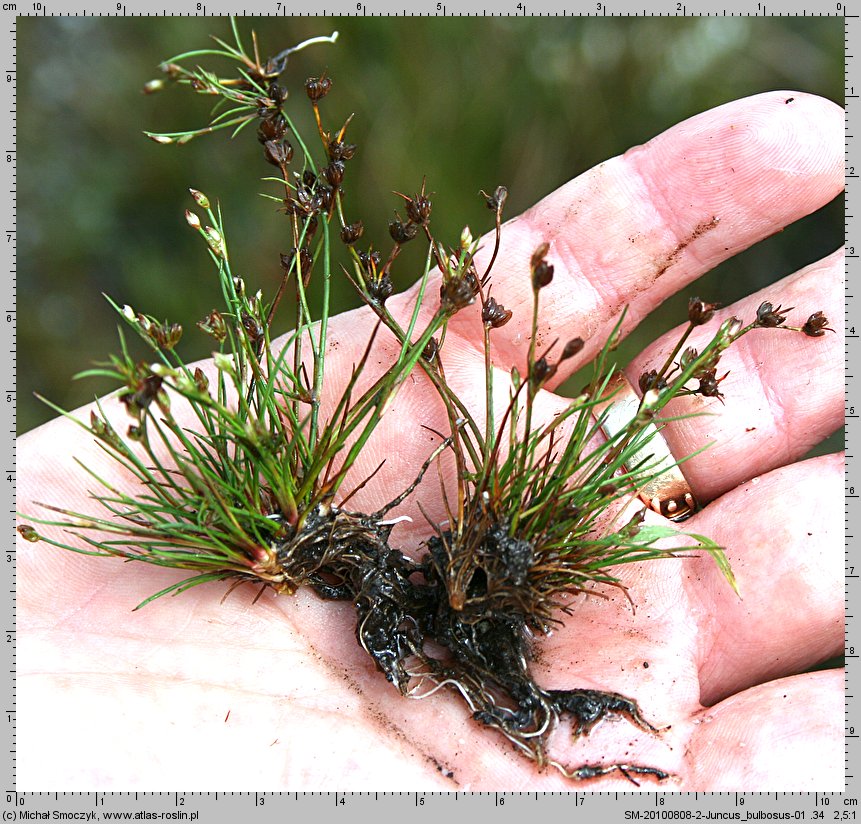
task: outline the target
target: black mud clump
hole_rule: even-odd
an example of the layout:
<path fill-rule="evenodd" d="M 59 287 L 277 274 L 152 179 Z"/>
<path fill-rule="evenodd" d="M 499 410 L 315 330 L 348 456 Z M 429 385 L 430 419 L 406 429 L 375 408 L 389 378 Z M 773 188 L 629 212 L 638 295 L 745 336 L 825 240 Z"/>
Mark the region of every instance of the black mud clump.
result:
<path fill-rule="evenodd" d="M 404 696 L 420 697 L 443 684 L 466 701 L 476 721 L 497 730 L 540 766 L 553 765 L 573 779 L 589 779 L 617 771 L 633 781 L 633 775 L 650 775 L 660 780 L 669 776 L 661 769 L 633 764 L 586 764 L 571 768 L 552 761 L 545 750 L 549 734 L 563 716 L 570 718 L 573 737 L 586 734 L 607 715 L 622 715 L 647 732 L 659 732 L 643 718 L 636 702 L 618 694 L 586 689 L 544 690 L 529 673 L 534 632 L 545 628 L 514 604 L 529 604 L 529 596 L 518 598 L 518 589 L 526 588 L 535 553 L 528 541 L 511 537 L 503 523 L 488 527 L 478 564 L 467 585 L 466 609 L 453 608 L 446 584 L 450 568 L 451 532 L 432 537 L 421 560 L 414 560 L 389 545 L 391 526 L 375 523 L 373 518 L 332 509 L 328 515 L 308 522 L 304 536 L 282 548 L 282 558 L 294 569 L 306 569 L 305 581 L 322 599 L 351 601 L 356 610 L 356 639 L 390 683 Z M 491 607 L 494 587 L 506 590 L 505 608 Z"/>

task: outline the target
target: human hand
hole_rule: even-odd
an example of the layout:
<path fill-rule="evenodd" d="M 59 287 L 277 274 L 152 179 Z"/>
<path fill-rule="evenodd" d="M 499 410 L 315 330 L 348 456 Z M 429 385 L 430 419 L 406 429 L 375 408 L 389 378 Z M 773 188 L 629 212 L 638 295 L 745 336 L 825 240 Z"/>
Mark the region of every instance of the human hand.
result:
<path fill-rule="evenodd" d="M 289 598 L 241 590 L 222 603 L 215 588 L 206 586 L 131 614 L 130 607 L 179 576 L 176 572 L 92 559 L 18 541 L 18 773 L 20 789 L 535 789 L 569 789 L 576 786 L 551 769 L 541 773 L 494 733 L 477 727 L 462 704 L 442 691 L 423 701 L 402 700 L 356 644 L 350 605 L 325 603 L 306 591 Z M 738 600 L 707 557 L 643 564 L 621 571 L 637 609 L 618 596 L 575 602 L 563 628 L 543 641 L 533 670 L 543 687 L 609 689 L 637 699 L 648 721 L 666 730 L 654 737 L 623 722 L 601 724 L 587 739 L 569 744 L 562 724 L 551 745 L 566 764 L 624 761 L 655 766 L 674 774 L 663 786 L 673 789 L 842 789 L 842 671 L 795 675 L 842 649 L 841 544 L 842 459 L 832 456 L 793 464 L 842 421 L 842 334 L 817 340 L 763 331 L 747 336 L 724 356 L 726 406 L 696 398 L 673 408 L 718 412 L 670 425 L 664 435 L 678 458 L 713 440 L 714 446 L 683 465 L 686 478 L 705 509 L 684 525 L 725 545 L 743 596 Z M 710 111 L 574 180 L 505 227 L 492 295 L 516 314 L 494 337 L 494 360 L 500 368 L 524 363 L 529 299 L 528 260 L 538 243 L 549 240 L 556 279 L 543 293 L 542 325 L 550 338 L 580 335 L 588 342 L 574 369 L 598 350 L 626 304 L 626 332 L 661 301 L 721 261 L 828 202 L 842 188 L 842 113 L 831 103 L 805 95 L 773 92 Z M 94 507 L 76 457 L 126 490 L 133 487 L 81 429 L 57 419 L 19 440 L 19 509 L 34 513 L 33 501 L 56 502 L 82 512 Z M 353 472 L 360 480 L 387 457 L 386 466 L 362 492 L 366 504 L 383 503 L 408 484 L 431 447 L 414 433 L 421 423 L 445 430 L 432 390 L 418 373 L 407 382 Z M 842 257 L 838 253 L 723 312 L 749 318 L 762 300 L 796 307 L 801 320 L 814 309 L 840 317 Z M 451 324 L 443 354 L 448 380 L 469 406 L 482 407 L 483 363 L 475 313 L 467 308 Z M 368 339 L 367 313 L 361 310 L 333 321 L 328 381 L 347 373 Z M 403 514 L 442 511 L 437 483 L 429 478 L 406 503 Z M 420 516 L 393 532 L 393 543 L 415 547 L 427 531 Z M 627 369 L 631 381 L 669 350 L 658 340 Z M 620 775 L 584 784 L 590 789 L 632 788 Z M 547 416 L 565 405 L 549 393 L 542 401 Z M 394 312 L 410 304 L 410 293 L 390 302 Z M 797 771 L 803 746 L 805 773 Z"/>

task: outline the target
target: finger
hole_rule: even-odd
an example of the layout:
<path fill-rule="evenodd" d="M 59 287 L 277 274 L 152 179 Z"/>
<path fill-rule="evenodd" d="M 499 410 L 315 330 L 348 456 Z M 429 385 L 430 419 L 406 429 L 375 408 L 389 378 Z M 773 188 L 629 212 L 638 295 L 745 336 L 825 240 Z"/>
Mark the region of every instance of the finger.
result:
<path fill-rule="evenodd" d="M 556 376 L 560 382 L 600 349 L 624 306 L 629 307 L 624 326 L 627 332 L 664 299 L 714 266 L 832 200 L 843 188 L 843 110 L 820 97 L 797 93 L 771 92 L 726 104 L 685 121 L 645 144 L 595 167 L 564 186 L 503 227 L 502 246 L 492 275 L 493 296 L 515 313 L 510 323 L 494 332 L 495 360 L 500 366 L 523 365 L 530 332 L 532 296 L 528 260 L 539 243 L 548 242 L 556 276 L 543 292 L 538 338 L 546 345 L 558 338 L 583 337 L 589 342 L 581 357 L 568 361 Z M 477 348 L 482 340 L 477 311 L 463 311 L 453 320 L 452 329 Z M 482 261 L 488 260 L 491 243 L 486 237 Z"/>
<path fill-rule="evenodd" d="M 693 732 L 689 744 L 689 772 L 684 789 L 700 791 L 801 791 L 842 792 L 844 788 L 843 714 L 844 706 L 843 670 L 832 670 L 771 682 L 736 695 L 698 714 L 693 720 Z"/>
<path fill-rule="evenodd" d="M 691 559 L 685 569 L 684 590 L 699 627 L 696 655 L 700 681 L 700 702 L 706 706 L 755 684 L 803 671 L 842 652 L 844 641 L 843 588 L 843 456 L 829 455 L 782 467 L 728 493 L 684 524 L 694 533 L 705 534 L 725 548 L 738 583 L 740 598 L 711 571 L 711 558 Z"/>
<path fill-rule="evenodd" d="M 844 423 L 843 324 L 834 323 L 835 332 L 816 338 L 777 329 L 754 330 L 736 343 L 722 356 L 718 372 L 730 374 L 720 386 L 726 396 L 724 405 L 716 398 L 687 397 L 668 405 L 666 415 L 709 413 L 668 424 L 662 434 L 677 459 L 689 455 L 710 443 L 710 447 L 685 463 L 682 471 L 699 501 L 708 501 L 752 477 L 798 459 Z M 831 319 L 841 318 L 843 310 L 843 250 L 723 310 L 712 322 L 696 331 L 689 344 L 702 350 L 721 320 L 735 315 L 749 322 L 764 299 L 794 309 L 788 316 L 788 325 L 801 326 L 812 311 L 823 310 Z M 636 387 L 640 373 L 663 363 L 681 335 L 681 326 L 646 349 L 625 371 L 630 382 Z"/>

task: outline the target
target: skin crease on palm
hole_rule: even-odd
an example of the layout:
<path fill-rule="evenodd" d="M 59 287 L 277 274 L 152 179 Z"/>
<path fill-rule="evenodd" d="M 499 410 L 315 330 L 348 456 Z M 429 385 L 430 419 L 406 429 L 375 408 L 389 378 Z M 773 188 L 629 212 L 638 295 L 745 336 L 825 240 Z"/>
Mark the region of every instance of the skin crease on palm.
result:
<path fill-rule="evenodd" d="M 842 255 L 839 251 L 725 310 L 691 342 L 701 343 L 732 313 L 749 320 L 762 300 L 795 307 L 787 322 L 799 326 L 816 309 L 833 319 L 838 333 L 815 339 L 778 330 L 756 330 L 722 359 L 726 405 L 699 398 L 677 401 L 673 411 L 716 412 L 668 426 L 665 435 L 677 458 L 713 441 L 712 447 L 683 466 L 694 492 L 708 506 L 683 526 L 725 546 L 743 597 L 736 597 L 707 556 L 634 565 L 621 571 L 635 608 L 618 590 L 575 600 L 564 627 L 538 642 L 533 670 L 543 687 L 608 689 L 635 698 L 661 735 L 648 735 L 621 718 L 604 721 L 586 738 L 571 744 L 563 721 L 550 742 L 553 755 L 568 763 L 626 762 L 660 767 L 673 775 L 661 785 L 644 776 L 643 789 L 839 791 L 843 788 L 843 672 L 800 673 L 843 648 L 842 555 L 843 460 L 840 454 L 798 462 L 810 447 L 841 425 L 843 416 Z M 292 599 L 244 586 L 222 602 L 219 586 L 209 584 L 130 612 L 142 599 L 181 577 L 181 572 L 82 556 L 21 540 L 18 547 L 18 790 L 484 789 L 505 790 L 634 789 L 620 774 L 577 784 L 516 754 L 504 739 L 472 722 L 463 703 L 443 690 L 422 701 L 401 699 L 355 643 L 353 608 L 301 591 Z M 491 292 L 515 317 L 493 333 L 494 361 L 499 368 L 524 367 L 530 310 L 528 259 L 539 242 L 548 241 L 556 278 L 542 293 L 541 338 L 586 338 L 583 355 L 564 364 L 566 376 L 596 354 L 626 304 L 626 332 L 664 300 L 725 259 L 828 203 L 843 186 L 843 113 L 833 102 L 796 92 L 770 92 L 707 111 L 575 179 L 505 226 Z M 78 458 L 126 489 L 132 488 L 83 430 L 60 418 L 18 439 L 19 509 L 35 515 L 34 500 L 92 512 Z M 434 445 L 419 423 L 445 430 L 441 406 L 422 375 L 409 378 L 350 477 L 361 481 L 385 457 L 385 467 L 349 506 L 374 508 L 403 490 Z M 448 380 L 472 409 L 483 408 L 483 363 L 477 306 L 454 318 L 442 352 Z M 339 386 L 368 339 L 369 312 L 360 309 L 332 321 L 326 385 Z M 432 474 L 396 513 L 414 517 L 394 530 L 392 543 L 413 551 L 429 532 L 416 504 L 443 519 L 438 480 Z M 650 346 L 627 369 L 630 380 L 663 360 L 679 333 L 673 332 Z M 551 416 L 565 401 L 548 393 L 541 400 L 542 415 Z M 409 312 L 411 292 L 391 299 L 393 312 Z M 125 414 L 115 400 L 106 406 L 122 432 Z"/>

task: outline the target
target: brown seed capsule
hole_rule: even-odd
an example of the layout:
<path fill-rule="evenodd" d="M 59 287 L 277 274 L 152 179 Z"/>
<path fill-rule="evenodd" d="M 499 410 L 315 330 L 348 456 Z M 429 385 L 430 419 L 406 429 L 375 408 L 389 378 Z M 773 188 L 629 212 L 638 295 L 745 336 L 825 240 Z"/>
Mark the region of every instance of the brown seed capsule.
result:
<path fill-rule="evenodd" d="M 424 226 L 428 225 L 432 207 L 432 203 L 425 193 L 425 183 L 423 180 L 421 191 L 412 197 L 400 193 L 396 193 L 405 200 L 407 216 L 411 222 Z"/>
<path fill-rule="evenodd" d="M 642 394 L 644 394 L 648 391 L 653 389 L 659 391 L 667 387 L 666 380 L 658 378 L 657 370 L 653 369 L 641 374 L 638 380 L 638 384 Z"/>
<path fill-rule="evenodd" d="M 181 338 L 183 330 L 181 325 L 175 323 L 165 327 L 159 327 L 159 333 L 157 337 L 157 341 L 160 347 L 164 349 L 171 350 L 174 348 Z"/>
<path fill-rule="evenodd" d="M 321 200 L 319 193 L 315 193 L 312 189 L 304 185 L 300 185 L 297 189 L 295 195 L 295 203 L 299 214 L 310 215 L 320 210 Z M 295 208 L 293 213 L 297 213 Z"/>
<path fill-rule="evenodd" d="M 691 324 L 696 325 L 702 325 L 711 320 L 716 310 L 721 307 L 719 303 L 711 303 L 704 301 L 698 297 L 690 297 L 688 307 L 688 317 Z"/>
<path fill-rule="evenodd" d="M 327 150 L 328 154 L 331 160 L 339 160 L 348 161 L 352 159 L 357 149 L 357 145 L 342 142 L 338 140 L 333 140 L 328 143 Z"/>
<path fill-rule="evenodd" d="M 513 313 L 497 302 L 493 297 L 490 296 L 482 308 L 482 319 L 484 324 L 493 328 L 498 328 L 505 325 L 510 319 Z"/>
<path fill-rule="evenodd" d="M 679 366 L 684 370 L 700 357 L 698 351 L 695 347 L 688 347 L 683 352 L 679 360 Z"/>
<path fill-rule="evenodd" d="M 432 207 L 431 201 L 423 195 L 417 195 L 415 199 L 408 201 L 406 207 L 408 215 L 413 222 L 423 225 L 427 225 L 430 215 Z"/>
<path fill-rule="evenodd" d="M 546 286 L 552 281 L 554 272 L 554 267 L 546 261 L 545 257 L 549 250 L 549 244 L 545 241 L 533 252 L 530 263 L 533 288 L 537 290 Z"/>
<path fill-rule="evenodd" d="M 533 286 L 536 290 L 547 286 L 552 282 L 554 271 L 554 265 L 548 264 L 546 260 L 542 260 L 533 268 L 532 277 Z"/>
<path fill-rule="evenodd" d="M 250 341 L 254 344 L 263 337 L 264 332 L 263 327 L 258 320 L 246 311 L 243 310 L 241 314 L 241 323 L 247 334 Z"/>
<path fill-rule="evenodd" d="M 308 78 L 305 82 L 305 87 L 306 93 L 311 101 L 316 102 L 325 97 L 330 91 L 332 84 L 332 80 L 324 75 L 320 78 L 312 77 Z"/>
<path fill-rule="evenodd" d="M 366 273 L 371 274 L 375 273 L 381 259 L 380 254 L 378 251 L 369 250 L 368 252 L 362 252 L 358 253 L 359 259 L 362 266 Z"/>
<path fill-rule="evenodd" d="M 488 208 L 493 211 L 499 211 L 503 208 L 508 196 L 508 189 L 504 186 L 497 186 L 493 193 L 489 195 L 482 190 L 480 193 L 486 198 L 486 203 Z"/>
<path fill-rule="evenodd" d="M 226 325 L 222 315 L 217 310 L 213 309 L 207 317 L 197 323 L 197 325 L 201 330 L 215 338 L 218 342 L 222 342 L 225 338 L 227 333 L 226 329 Z"/>
<path fill-rule="evenodd" d="M 311 254 L 306 248 L 302 248 L 299 252 L 299 258 L 298 265 L 302 275 L 303 285 L 307 286 L 310 281 L 313 260 Z M 296 262 L 296 247 L 288 254 L 281 254 L 280 257 L 281 266 L 287 274 L 295 270 Z"/>
<path fill-rule="evenodd" d="M 397 213 L 394 218 L 388 222 L 388 226 L 389 234 L 396 243 L 403 244 L 415 238 L 420 227 L 415 223 L 411 222 L 403 223 Z"/>
<path fill-rule="evenodd" d="M 288 98 L 288 91 L 275 81 L 272 81 L 269 85 L 267 92 L 268 96 L 275 106 L 279 106 Z"/>
<path fill-rule="evenodd" d="M 568 341 L 564 347 L 559 361 L 563 361 L 575 356 L 581 352 L 585 346 L 585 342 L 582 338 L 578 337 Z"/>
<path fill-rule="evenodd" d="M 819 337 L 824 336 L 826 330 L 832 332 L 836 331 L 828 326 L 829 321 L 822 311 L 817 311 L 809 316 L 802 329 L 805 334 L 812 337 Z"/>
<path fill-rule="evenodd" d="M 367 293 L 371 300 L 382 306 L 393 292 L 394 288 L 389 275 L 386 273 L 378 278 L 369 280 L 366 285 Z"/>
<path fill-rule="evenodd" d="M 781 312 L 790 312 L 795 307 L 789 307 L 785 309 L 779 305 L 775 308 L 771 303 L 766 301 L 761 304 L 757 310 L 757 315 L 756 326 L 763 328 L 774 328 L 780 326 L 785 322 L 786 318 Z"/>
<path fill-rule="evenodd" d="M 267 141 L 264 145 L 264 156 L 267 162 L 277 167 L 282 168 L 290 162 L 293 156 L 293 147 L 287 140 L 280 141 Z"/>
<path fill-rule="evenodd" d="M 318 184 L 316 195 L 319 205 L 317 211 L 327 212 L 331 208 L 334 201 L 334 197 L 335 189 L 329 186 L 321 184 Z"/>
<path fill-rule="evenodd" d="M 133 388 L 129 388 L 120 397 L 121 402 L 125 405 L 128 413 L 140 421 L 141 412 L 147 408 L 156 397 L 161 389 L 163 381 L 161 377 L 151 374 L 136 383 Z"/>
<path fill-rule="evenodd" d="M 262 117 L 258 127 L 257 134 L 259 142 L 264 144 L 269 141 L 278 141 L 284 136 L 287 126 L 286 119 L 281 112 L 274 112 L 269 111 Z"/>
<path fill-rule="evenodd" d="M 201 369 L 197 367 L 194 372 L 193 378 L 196 386 L 199 391 L 203 393 L 207 392 L 209 385 L 209 381 L 207 377 Z"/>
<path fill-rule="evenodd" d="M 729 373 L 725 373 L 721 378 L 716 378 L 716 369 L 710 369 L 697 376 L 699 380 L 699 386 L 696 392 L 706 397 L 715 397 L 722 400 L 724 396 L 719 389 L 719 384 L 726 378 Z"/>
<path fill-rule="evenodd" d="M 323 174 L 327 182 L 334 188 L 340 187 L 344 177 L 345 165 L 342 160 L 334 160 L 323 170 Z"/>
<path fill-rule="evenodd" d="M 533 364 L 530 370 L 530 380 L 534 387 L 540 386 L 554 375 L 557 370 L 557 365 L 549 364 L 545 357 L 541 357 Z"/>
<path fill-rule="evenodd" d="M 542 259 L 544 259 L 549 251 L 549 243 L 544 242 L 538 246 L 533 253 L 530 263 L 531 268 L 534 269 Z"/>
<path fill-rule="evenodd" d="M 474 273 L 469 271 L 458 277 L 443 277 L 443 282 L 440 288 L 440 300 L 443 310 L 452 314 L 473 302 L 478 292 L 478 285 Z"/>
<path fill-rule="evenodd" d="M 364 228 L 361 220 L 347 225 L 342 228 L 340 235 L 342 242 L 347 245 L 351 245 L 357 241 L 362 236 Z"/>

